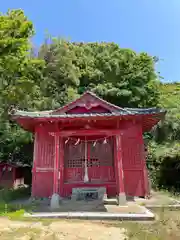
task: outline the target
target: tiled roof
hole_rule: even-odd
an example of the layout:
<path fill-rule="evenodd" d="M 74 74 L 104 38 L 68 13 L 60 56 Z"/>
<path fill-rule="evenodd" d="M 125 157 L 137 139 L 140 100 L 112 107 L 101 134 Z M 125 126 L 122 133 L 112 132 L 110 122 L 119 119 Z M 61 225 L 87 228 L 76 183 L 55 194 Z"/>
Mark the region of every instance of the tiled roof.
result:
<path fill-rule="evenodd" d="M 8 162 L 2 161 L 1 163 L 0 161 L 0 165 L 6 165 L 4 164 L 16 167 L 31 167 L 31 165 L 29 164 L 24 163 L 20 162 L 16 162 L 6 161 Z"/>
<path fill-rule="evenodd" d="M 152 114 L 165 113 L 165 111 L 160 109 L 154 108 L 141 109 L 135 108 L 125 108 L 122 110 L 117 111 L 119 112 L 105 113 L 93 113 L 75 114 L 55 114 L 50 111 L 35 112 L 21 111 L 18 110 L 11 114 L 12 116 L 17 117 L 39 118 L 79 118 L 98 117 L 104 117 L 117 116 L 136 115 L 141 115 Z M 125 110 L 127 111 L 124 111 Z"/>
<path fill-rule="evenodd" d="M 85 92 L 81 97 L 73 102 L 62 107 L 56 110 L 44 111 L 38 111 L 32 112 L 16 110 L 12 110 L 10 114 L 12 117 L 16 118 L 20 117 L 21 118 L 67 118 L 79 118 L 98 117 L 106 117 L 117 116 L 136 115 L 144 115 L 151 114 L 166 113 L 164 112 L 166 111 L 155 108 L 147 108 L 143 109 L 137 108 L 122 108 L 112 104 L 100 98 L 95 94 L 91 92 Z M 71 114 L 67 114 L 63 111 L 59 111 L 69 106 L 79 100 L 88 95 L 92 96 L 105 104 L 112 107 L 111 112 L 112 113 L 91 113 Z"/>

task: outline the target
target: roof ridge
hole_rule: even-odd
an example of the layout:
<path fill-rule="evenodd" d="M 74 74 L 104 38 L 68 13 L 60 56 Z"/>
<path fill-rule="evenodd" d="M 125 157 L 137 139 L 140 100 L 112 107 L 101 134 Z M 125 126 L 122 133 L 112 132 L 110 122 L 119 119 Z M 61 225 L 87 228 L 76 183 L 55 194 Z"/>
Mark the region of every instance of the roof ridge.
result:
<path fill-rule="evenodd" d="M 88 90 L 86 91 L 78 98 L 73 101 L 70 102 L 61 107 L 58 108 L 54 110 L 50 110 L 49 113 L 54 113 L 58 111 L 62 111 L 62 110 L 67 108 L 70 105 L 81 99 L 86 95 L 88 94 L 94 97 L 103 103 L 109 105 L 111 107 L 115 108 L 115 109 L 123 111 L 128 113 L 128 110 L 125 109 L 109 102 L 100 97 L 95 93 L 91 91 Z"/>
<path fill-rule="evenodd" d="M 128 112 L 125 108 L 120 107 L 107 101 L 100 97 L 98 95 L 91 91 L 86 91 L 82 96 L 88 93 L 93 96 L 100 100 L 101 101 L 111 106 L 123 111 L 127 111 Z"/>

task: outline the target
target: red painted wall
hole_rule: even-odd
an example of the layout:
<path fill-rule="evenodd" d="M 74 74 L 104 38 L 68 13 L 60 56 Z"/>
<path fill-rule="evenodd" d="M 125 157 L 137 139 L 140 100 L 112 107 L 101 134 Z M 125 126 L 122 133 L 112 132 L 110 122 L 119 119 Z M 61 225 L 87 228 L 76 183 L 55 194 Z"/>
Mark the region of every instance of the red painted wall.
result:
<path fill-rule="evenodd" d="M 34 163 L 32 173 L 32 196 L 41 197 L 48 197 L 52 195 L 53 185 L 53 176 L 54 158 L 55 150 L 54 141 L 54 137 L 49 134 L 50 133 L 43 131 L 46 129 L 42 129 L 42 130 L 37 132 L 35 136 Z"/>
<path fill-rule="evenodd" d="M 124 179 L 124 183 L 126 195 L 133 196 L 145 196 L 147 193 L 147 189 L 145 189 L 144 168 L 146 167 L 145 163 L 144 154 L 144 146 L 142 133 L 141 128 L 142 127 L 137 125 L 128 129 L 123 132 L 122 141 L 122 157 L 123 161 Z"/>
<path fill-rule="evenodd" d="M 6 188 L 12 188 L 14 183 L 14 179 L 15 180 L 13 175 L 13 171 L 16 170 L 14 167 L 12 167 L 8 164 L 1 164 L 0 167 L 0 186 Z M 13 169 L 10 171 L 8 171 L 8 168 L 12 168 Z M 3 169 L 5 166 L 6 168 L 6 169 L 4 172 Z"/>
<path fill-rule="evenodd" d="M 24 180 L 25 176 L 25 168 L 21 167 L 18 167 L 12 164 L 5 163 L 1 163 L 0 166 L 0 186 L 5 188 L 9 188 L 18 187 L 18 185 L 25 184 Z M 29 174 L 30 168 L 26 168 L 26 173 Z M 3 169 L 5 166 L 6 170 L 4 172 Z M 30 180 L 28 183 L 30 184 Z"/>
<path fill-rule="evenodd" d="M 42 171 L 37 171 L 34 175 L 33 179 L 32 194 L 33 197 L 44 197 L 48 198 L 48 197 L 52 196 L 53 188 L 53 171 L 44 172 Z"/>

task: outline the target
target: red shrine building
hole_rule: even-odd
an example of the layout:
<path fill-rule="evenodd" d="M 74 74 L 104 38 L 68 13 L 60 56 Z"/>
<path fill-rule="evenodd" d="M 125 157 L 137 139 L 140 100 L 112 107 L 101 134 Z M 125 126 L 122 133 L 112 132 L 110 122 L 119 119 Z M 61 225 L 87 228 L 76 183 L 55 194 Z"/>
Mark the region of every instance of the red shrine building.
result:
<path fill-rule="evenodd" d="M 140 109 L 122 108 L 114 105 L 100 98 L 91 92 L 86 92 L 78 99 L 58 109 L 49 111 L 31 112 L 17 110 L 12 113 L 12 118 L 26 130 L 34 133 L 34 155 L 32 173 L 32 197 L 50 197 L 54 194 L 58 195 L 63 198 L 72 196 L 75 190 L 97 190 L 103 188 L 107 197 L 117 197 L 119 203 L 124 202 L 127 196 L 148 196 L 150 191 L 147 171 L 143 138 L 143 132 L 149 132 L 165 115 L 165 111 L 153 108 L 145 109 Z"/>

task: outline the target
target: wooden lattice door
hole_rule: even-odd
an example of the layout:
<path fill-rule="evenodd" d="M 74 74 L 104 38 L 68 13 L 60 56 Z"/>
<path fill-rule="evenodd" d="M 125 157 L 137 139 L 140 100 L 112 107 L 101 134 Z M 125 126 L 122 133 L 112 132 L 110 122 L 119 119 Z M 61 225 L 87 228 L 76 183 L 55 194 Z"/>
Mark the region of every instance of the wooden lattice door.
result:
<path fill-rule="evenodd" d="M 88 153 L 88 174 L 90 181 L 90 182 L 95 183 L 113 182 L 115 181 L 114 164 L 114 149 L 113 138 L 108 138 L 108 139 L 104 141 L 104 139 L 99 141 L 98 140 L 96 144 L 90 142 L 88 148 L 89 152 Z"/>
<path fill-rule="evenodd" d="M 85 143 L 82 141 L 79 142 L 79 144 L 75 145 L 74 141 L 69 141 L 64 147 L 64 164 L 65 168 L 64 169 L 64 181 L 67 183 L 81 182 L 83 181 L 84 171 L 85 153 Z"/>
<path fill-rule="evenodd" d="M 64 150 L 65 148 L 64 162 L 65 166 L 64 171 L 65 171 L 64 176 L 64 181 L 67 183 L 76 183 L 80 182 L 89 183 L 94 183 L 114 182 L 115 180 L 114 167 L 113 138 L 108 138 L 107 142 L 104 143 L 104 139 L 97 141 L 81 141 L 75 146 L 74 141 L 70 141 L 65 145 Z"/>

